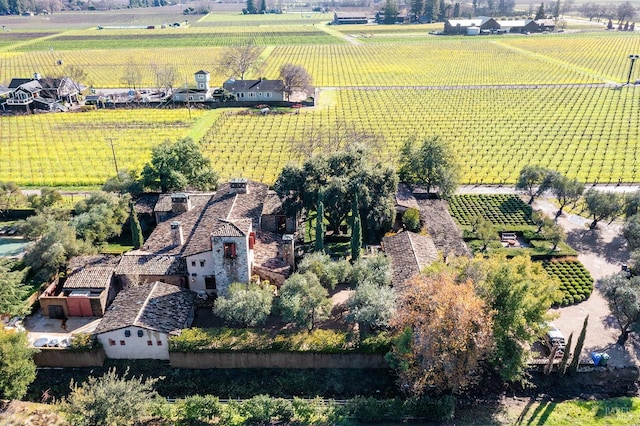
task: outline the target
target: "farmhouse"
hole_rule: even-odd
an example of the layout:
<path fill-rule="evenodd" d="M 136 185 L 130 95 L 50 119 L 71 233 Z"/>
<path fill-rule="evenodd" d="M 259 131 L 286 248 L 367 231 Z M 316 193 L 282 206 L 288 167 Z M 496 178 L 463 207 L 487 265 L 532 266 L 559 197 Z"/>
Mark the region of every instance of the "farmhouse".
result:
<path fill-rule="evenodd" d="M 539 31 L 555 31 L 555 21 L 552 19 L 540 19 L 535 21 L 539 28 Z"/>
<path fill-rule="evenodd" d="M 503 20 L 497 21 L 501 29 L 507 32 L 512 33 L 518 33 L 523 34 L 535 32 L 539 32 L 540 28 L 539 24 L 535 21 L 531 19 L 524 19 L 520 20 Z"/>
<path fill-rule="evenodd" d="M 370 21 L 365 12 L 335 12 L 334 17 L 333 24 L 339 25 L 350 24 L 366 24 Z"/>
<path fill-rule="evenodd" d="M 189 88 L 181 89 L 177 89 L 173 91 L 173 100 L 177 102 L 204 102 L 211 99 L 212 93 L 210 86 L 210 73 L 203 70 L 199 70 L 194 75 L 196 83 L 196 88 L 194 89 Z"/>
<path fill-rule="evenodd" d="M 116 292 L 113 283 L 114 272 L 119 259 L 113 256 L 81 256 L 70 260 L 66 279 L 55 280 L 42 294 L 39 299 L 43 315 L 53 319 L 59 319 L 71 317 L 99 317 L 103 315 L 108 304 L 114 297 Z"/>
<path fill-rule="evenodd" d="M 460 35 L 473 34 L 475 29 L 478 33 L 484 30 L 488 31 L 500 29 L 500 26 L 496 20 L 490 17 L 478 17 L 473 19 L 468 19 L 446 20 L 444 24 L 444 33 L 451 35 L 455 34 Z"/>
<path fill-rule="evenodd" d="M 249 101 L 279 102 L 285 100 L 284 85 L 283 80 L 269 80 L 265 79 L 253 80 L 242 80 L 230 79 L 223 83 L 223 88 L 235 96 L 238 101 Z"/>
<path fill-rule="evenodd" d="M 170 198 L 161 197 L 157 204 L 160 221 L 141 249 L 124 254 L 116 273 L 123 287 L 139 281 L 158 279 L 210 295 L 224 293 L 231 282 L 248 282 L 253 274 L 269 280 L 275 284 L 281 284 L 288 275 L 292 263 L 293 239 L 283 239 L 280 233 L 295 229 L 290 219 L 284 218 L 285 228 L 277 229 L 269 225 L 261 228 L 260 224 L 265 203 L 269 194 L 266 185 L 244 179 L 235 179 L 220 186 L 216 193 L 203 197 L 185 193 L 172 194 Z M 280 212 L 277 206 L 273 206 L 275 201 L 271 197 L 268 213 Z M 271 216 L 279 215 L 267 215 L 267 223 L 272 223 Z M 166 211 L 169 199 L 172 210 Z"/>
<path fill-rule="evenodd" d="M 13 78 L 8 87 L 10 91 L 9 96 L 6 102 L 7 107 L 14 109 L 22 109 L 26 110 L 39 109 L 50 111 L 56 111 L 67 110 L 63 103 L 73 103 L 78 101 L 78 95 L 82 89 L 81 85 L 67 77 L 59 78 L 41 78 L 39 74 L 35 73 L 33 79 L 23 78 Z"/>
<path fill-rule="evenodd" d="M 94 333 L 103 347 L 107 357 L 117 359 L 169 359 L 168 342 L 169 336 L 179 334 L 182 329 L 190 327 L 194 316 L 194 303 L 197 295 L 193 292 L 173 285 L 160 282 L 153 282 L 140 285 L 121 291 L 108 309 Z"/>

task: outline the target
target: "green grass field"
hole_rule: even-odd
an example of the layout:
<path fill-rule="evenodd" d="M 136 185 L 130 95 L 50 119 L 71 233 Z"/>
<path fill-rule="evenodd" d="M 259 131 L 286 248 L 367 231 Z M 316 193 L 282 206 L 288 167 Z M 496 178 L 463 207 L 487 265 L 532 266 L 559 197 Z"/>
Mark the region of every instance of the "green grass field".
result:
<path fill-rule="evenodd" d="M 38 72 L 45 76 L 62 75 L 66 66 L 78 66 L 88 74 L 84 84 L 100 88 L 121 88 L 126 66 L 136 64 L 142 73 L 142 86 L 155 87 L 154 65 L 173 64 L 180 74 L 176 85 L 191 84 L 195 70 L 211 70 L 212 85 L 220 85 L 226 77 L 214 71 L 224 47 L 249 40 L 265 48 L 266 65 L 259 75 L 276 79 L 280 65 L 289 62 L 306 66 L 320 91 L 319 104 L 295 114 L 256 116 L 227 110 L 204 114 L 197 111 L 190 121 L 186 110 L 133 110 L 129 112 L 100 111 L 96 113 L 14 117 L 0 116 L 0 180 L 14 180 L 23 185 L 95 186 L 112 174 L 105 137 L 116 137 L 122 145 L 121 167 L 140 168 L 155 143 L 188 135 L 201 140 L 205 151 L 223 178 L 242 176 L 272 183 L 286 162 L 300 160 L 291 153 L 292 142 L 315 128 L 332 129 L 340 122 L 385 138 L 380 157 L 395 165 L 398 149 L 406 138 L 438 135 L 451 142 L 460 159 L 462 183 L 513 183 L 523 164 L 541 164 L 586 182 L 640 182 L 636 166 L 640 142 L 638 88 L 632 86 L 616 89 L 602 84 L 625 83 L 629 67 L 628 53 L 640 52 L 640 38 L 627 33 L 598 31 L 523 36 L 449 37 L 428 35 L 429 31 L 439 30 L 443 24 L 378 26 L 374 25 L 326 26 L 332 14 L 294 13 L 279 15 L 244 16 L 238 13 L 182 16 L 180 8 L 148 11 L 52 15 L 48 17 L 8 17 L 7 24 L 13 30 L 0 33 L 0 84 L 7 84 L 12 77 L 26 77 Z M 160 28 L 162 23 L 189 20 L 189 27 Z M 152 30 L 125 27 L 156 25 Z M 632 80 L 640 78 L 640 69 L 635 70 Z"/>

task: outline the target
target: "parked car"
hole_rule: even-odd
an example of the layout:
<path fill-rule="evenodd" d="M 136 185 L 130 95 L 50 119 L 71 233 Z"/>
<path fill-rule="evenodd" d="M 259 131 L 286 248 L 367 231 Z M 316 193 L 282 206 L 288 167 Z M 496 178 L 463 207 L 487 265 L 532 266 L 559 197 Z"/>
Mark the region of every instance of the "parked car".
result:
<path fill-rule="evenodd" d="M 545 335 L 545 343 L 550 352 L 555 345 L 557 348 L 556 353 L 556 357 L 560 357 L 563 356 L 566 346 L 566 342 L 564 336 L 560 330 L 553 324 L 549 323 L 548 325 L 549 329 Z"/>

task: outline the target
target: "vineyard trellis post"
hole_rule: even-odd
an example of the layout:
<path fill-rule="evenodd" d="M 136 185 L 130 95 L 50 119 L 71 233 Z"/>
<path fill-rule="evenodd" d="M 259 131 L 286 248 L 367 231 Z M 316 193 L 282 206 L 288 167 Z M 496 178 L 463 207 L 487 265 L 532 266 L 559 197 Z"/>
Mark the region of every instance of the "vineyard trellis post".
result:
<path fill-rule="evenodd" d="M 116 155 L 114 145 L 114 139 L 116 138 L 110 137 L 106 137 L 105 140 L 109 141 L 111 147 L 113 158 L 116 174 L 117 179 L 120 179 L 119 171 L 117 163 Z"/>
<path fill-rule="evenodd" d="M 630 62 L 631 60 L 630 67 L 627 81 L 627 85 L 631 84 L 630 83 L 631 78 L 634 65 L 635 61 L 639 58 L 640 58 L 640 55 L 636 54 L 630 54 L 629 56 Z"/>

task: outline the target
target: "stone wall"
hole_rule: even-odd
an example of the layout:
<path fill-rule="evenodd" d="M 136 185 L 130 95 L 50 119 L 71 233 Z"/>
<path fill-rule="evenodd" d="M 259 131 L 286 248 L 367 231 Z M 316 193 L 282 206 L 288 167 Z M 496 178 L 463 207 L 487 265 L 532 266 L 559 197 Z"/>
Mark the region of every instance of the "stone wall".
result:
<path fill-rule="evenodd" d="M 102 348 L 89 352 L 77 352 L 66 349 L 58 348 L 39 348 L 39 352 L 34 355 L 34 361 L 37 367 L 79 368 L 86 367 L 103 366 L 105 358 L 105 353 Z"/>

